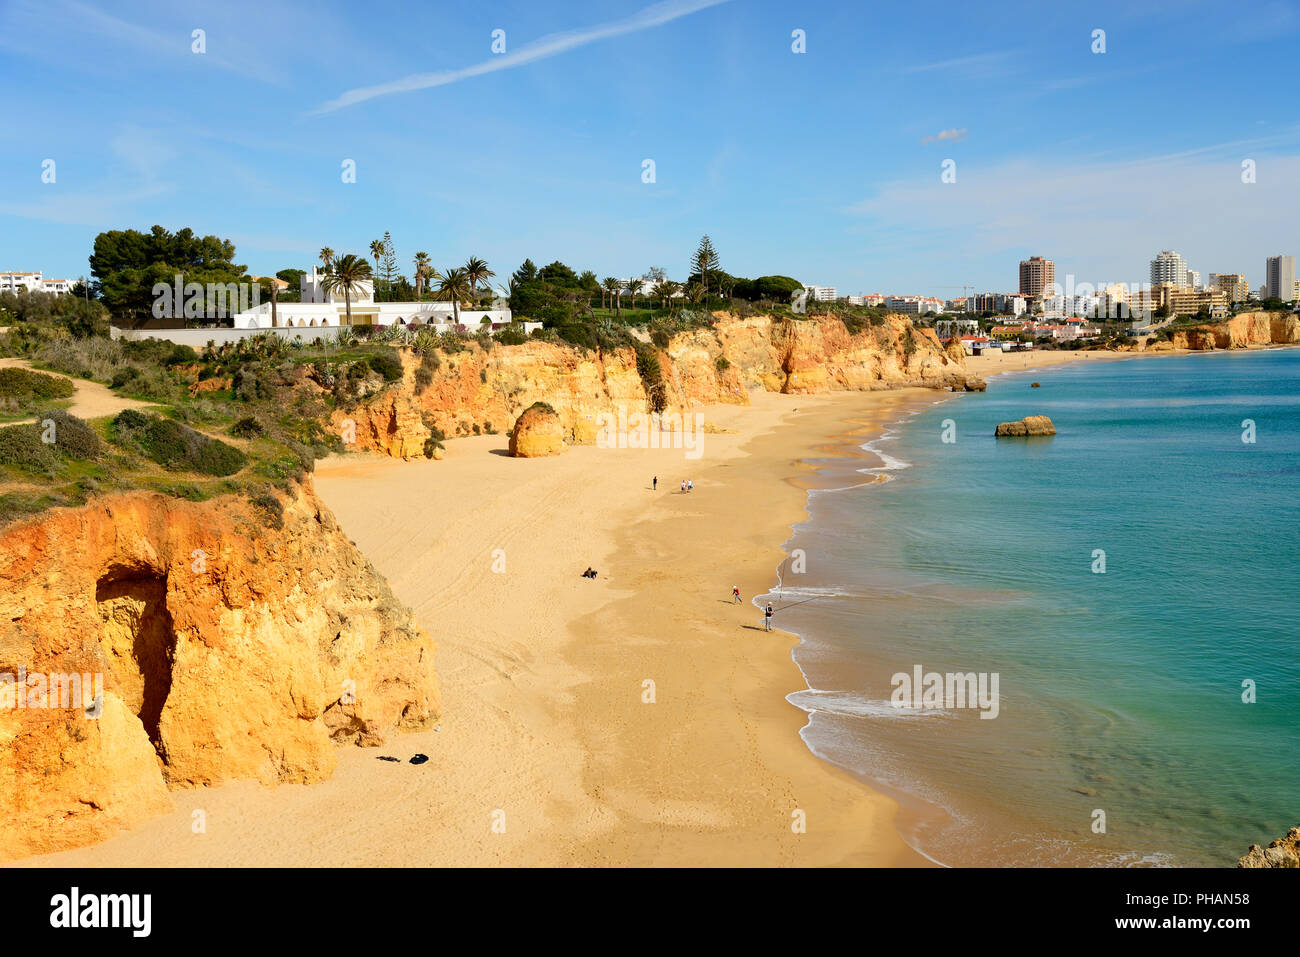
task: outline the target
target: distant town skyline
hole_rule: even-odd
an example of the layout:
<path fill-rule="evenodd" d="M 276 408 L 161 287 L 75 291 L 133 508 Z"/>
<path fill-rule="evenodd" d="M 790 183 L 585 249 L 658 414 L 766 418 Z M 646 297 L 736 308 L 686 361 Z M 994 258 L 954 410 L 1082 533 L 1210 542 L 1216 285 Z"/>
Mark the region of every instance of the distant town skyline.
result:
<path fill-rule="evenodd" d="M 652 4 L 506 2 L 490 9 L 414 9 L 379 0 L 361 9 L 340 3 L 261 5 L 239 1 L 199 16 L 160 1 L 15 0 L 0 9 L 0 82 L 30 120 L 0 128 L 0 268 L 71 279 L 87 274 L 91 242 L 103 230 L 162 226 L 230 238 L 251 274 L 310 268 L 322 246 L 359 254 L 389 230 L 408 276 L 415 251 L 427 251 L 435 265 L 479 255 L 505 275 L 527 257 L 621 277 L 661 265 L 679 279 L 701 234 L 711 234 L 726 272 L 747 278 L 779 273 L 850 296 L 879 292 L 955 298 L 963 285 L 984 293 L 1017 290 L 1017 263 L 1036 255 L 1055 260 L 1057 281 L 1141 284 L 1160 249 L 1176 249 L 1196 272 L 1246 274 L 1253 289 L 1265 284 L 1265 257 L 1300 253 L 1300 121 L 1289 97 L 1300 18 L 1293 4 L 1265 2 L 1247 17 L 1227 2 L 1192 2 L 1176 15 L 1119 3 L 1009 4 L 987 10 L 912 5 L 874 10 L 868 25 L 856 3 L 814 2 L 796 9 L 763 0 L 673 0 Z M 1191 112 L 1133 109 L 1156 100 L 1196 104 Z M 1258 106 L 1260 90 L 1280 91 L 1267 108 Z"/>

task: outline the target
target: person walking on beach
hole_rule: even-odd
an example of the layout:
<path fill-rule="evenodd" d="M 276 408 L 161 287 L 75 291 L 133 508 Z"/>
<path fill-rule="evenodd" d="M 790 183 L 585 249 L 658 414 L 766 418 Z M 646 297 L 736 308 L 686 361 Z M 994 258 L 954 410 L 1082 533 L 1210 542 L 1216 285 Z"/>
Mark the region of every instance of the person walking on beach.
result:
<path fill-rule="evenodd" d="M 765 610 L 765 630 L 769 632 L 772 630 L 771 626 L 773 611 L 772 603 L 768 603 Z"/>
<path fill-rule="evenodd" d="M 733 603 L 741 603 L 741 596 L 740 591 L 737 585 L 733 585 L 732 593 L 733 597 Z"/>
<path fill-rule="evenodd" d="M 654 476 L 652 480 L 652 491 L 657 490 L 657 476 Z"/>
<path fill-rule="evenodd" d="M 682 480 L 680 488 L 681 492 L 685 493 L 687 489 L 686 488 L 686 484 L 685 480 Z"/>
<path fill-rule="evenodd" d="M 687 491 L 693 491 L 693 480 L 687 480 Z"/>

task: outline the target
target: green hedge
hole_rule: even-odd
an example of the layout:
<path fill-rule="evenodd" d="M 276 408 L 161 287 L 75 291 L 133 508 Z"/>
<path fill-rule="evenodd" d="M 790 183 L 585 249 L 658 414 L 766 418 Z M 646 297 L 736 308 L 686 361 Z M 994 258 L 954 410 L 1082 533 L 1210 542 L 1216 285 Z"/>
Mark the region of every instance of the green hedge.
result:
<path fill-rule="evenodd" d="M 137 452 L 171 470 L 186 470 L 214 476 L 229 476 L 247 466 L 247 456 L 238 449 L 197 432 L 171 419 L 134 410 L 125 410 L 114 419 L 115 439 L 119 445 Z"/>
<path fill-rule="evenodd" d="M 73 383 L 67 378 L 15 367 L 0 368 L 0 397 L 9 398 L 51 400 L 71 397 L 75 391 Z"/>

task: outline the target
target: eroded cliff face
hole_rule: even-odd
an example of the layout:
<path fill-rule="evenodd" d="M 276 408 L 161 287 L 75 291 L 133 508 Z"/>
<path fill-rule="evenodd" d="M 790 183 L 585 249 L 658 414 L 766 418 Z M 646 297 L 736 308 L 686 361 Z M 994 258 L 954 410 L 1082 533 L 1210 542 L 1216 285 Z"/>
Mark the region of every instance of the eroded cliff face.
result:
<path fill-rule="evenodd" d="M 433 427 L 452 437 L 486 431 L 507 432 L 520 414 L 537 400 L 555 408 L 570 444 L 594 443 L 601 412 L 647 412 L 647 392 L 632 348 L 590 353 L 562 343 L 531 341 L 518 346 L 497 345 L 486 352 L 474 342 L 466 351 L 444 357 L 429 386 L 417 394 L 414 374 L 419 361 L 405 353 L 405 381 L 355 408 L 333 413 L 334 430 L 355 432 L 354 449 L 407 458 L 421 455 Z M 964 357 L 946 352 L 932 330 L 915 328 L 905 316 L 889 316 L 883 324 L 850 335 L 840 320 L 827 316 L 798 321 L 761 316 L 743 319 L 720 313 L 714 327 L 673 335 L 666 348 L 656 348 L 669 412 L 684 412 L 700 404 L 729 403 L 748 404 L 750 389 L 796 394 L 919 386 L 938 389 L 966 383 Z"/>
<path fill-rule="evenodd" d="M 282 498 L 282 527 L 275 528 L 278 510 L 231 496 L 198 503 L 142 492 L 106 496 L 80 508 L 55 510 L 0 532 L 0 680 L 26 672 L 27 688 L 0 684 L 0 859 L 85 845 L 172 809 L 171 790 L 249 778 L 267 783 L 320 781 L 333 771 L 338 743 L 376 744 L 394 730 L 426 727 L 440 715 L 433 643 L 308 487 Z"/>
<path fill-rule="evenodd" d="M 1300 344 L 1300 320 L 1293 315 L 1267 312 L 1255 312 L 1242 314 L 1222 322 L 1209 324 L 1171 333 L 1169 344 L 1164 349 L 1189 349 L 1193 350 L 1236 349 L 1274 345 Z M 1163 343 L 1148 348 L 1157 349 Z"/>

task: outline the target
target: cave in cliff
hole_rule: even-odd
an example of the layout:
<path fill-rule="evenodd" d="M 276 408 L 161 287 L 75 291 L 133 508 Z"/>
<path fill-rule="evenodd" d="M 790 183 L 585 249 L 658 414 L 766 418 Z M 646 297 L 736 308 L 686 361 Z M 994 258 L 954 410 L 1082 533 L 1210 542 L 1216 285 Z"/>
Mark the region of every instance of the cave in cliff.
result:
<path fill-rule="evenodd" d="M 151 742 L 164 760 L 166 756 L 160 733 L 161 715 L 171 688 L 173 663 L 176 641 L 172 619 L 166 605 L 167 582 L 164 574 L 109 574 L 99 580 L 95 592 L 102 624 L 101 645 L 110 662 L 113 677 L 125 703 L 139 718 Z"/>

